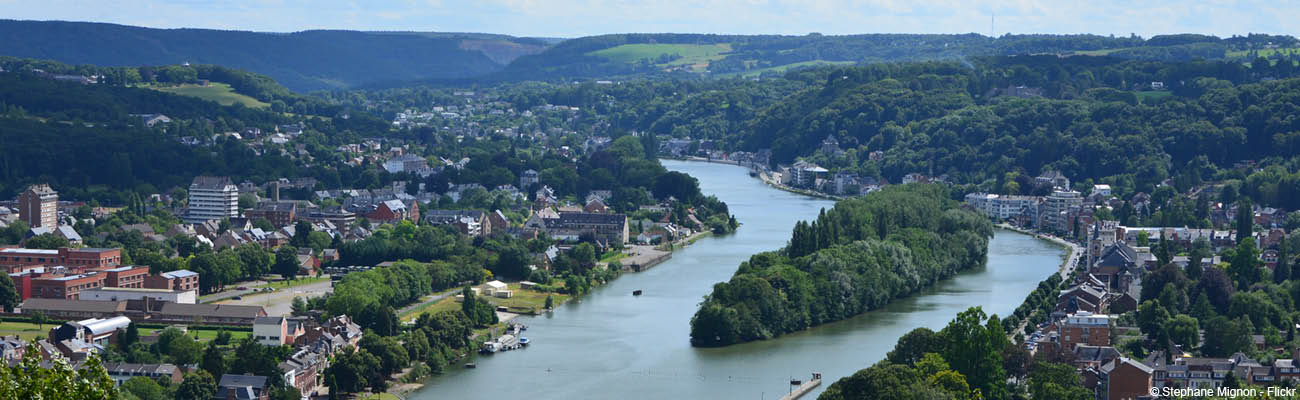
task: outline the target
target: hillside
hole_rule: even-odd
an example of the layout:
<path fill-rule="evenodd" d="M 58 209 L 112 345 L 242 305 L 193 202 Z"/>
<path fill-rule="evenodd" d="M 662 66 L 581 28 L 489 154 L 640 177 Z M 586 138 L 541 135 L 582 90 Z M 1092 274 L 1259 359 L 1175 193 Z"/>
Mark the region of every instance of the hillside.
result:
<path fill-rule="evenodd" d="M 1256 35 L 1223 39 L 1204 35 L 1162 35 L 1146 39 L 1138 37 L 1109 37 L 1094 35 L 1006 35 L 995 38 L 972 33 L 959 35 L 943 34 L 874 34 L 833 36 L 814 34 L 799 36 L 760 35 L 753 36 L 690 34 L 619 34 L 584 37 L 562 42 L 538 54 L 520 57 L 495 76 L 503 80 L 612 77 L 688 73 L 726 77 L 738 75 L 751 76 L 766 73 L 778 74 L 788 69 L 814 65 L 949 60 L 965 61 L 968 57 L 1031 54 L 1090 55 L 1144 60 L 1179 61 L 1202 59 L 1230 59 L 1249 62 L 1256 55 L 1275 58 L 1289 53 L 1286 49 L 1296 46 L 1296 38 L 1288 36 Z"/>
<path fill-rule="evenodd" d="M 308 31 L 284 34 L 198 29 L 155 29 L 102 23 L 0 20 L 0 55 L 53 60 L 71 64 L 90 64 L 108 66 L 162 65 L 188 63 L 213 64 L 248 70 L 270 76 L 285 86 L 298 92 L 351 87 L 380 82 L 467 78 L 497 71 L 517 56 L 539 52 L 548 42 L 536 39 L 522 39 L 496 35 L 456 34 L 432 34 L 400 32 Z"/>

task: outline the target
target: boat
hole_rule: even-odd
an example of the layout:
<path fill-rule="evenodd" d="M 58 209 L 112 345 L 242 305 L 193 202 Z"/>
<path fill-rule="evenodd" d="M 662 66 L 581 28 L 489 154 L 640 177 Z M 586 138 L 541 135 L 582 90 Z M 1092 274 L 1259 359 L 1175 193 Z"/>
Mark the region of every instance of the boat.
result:
<path fill-rule="evenodd" d="M 474 369 L 477 367 L 476 363 L 467 363 L 463 365 L 465 366 L 464 367 L 468 369 Z"/>
<path fill-rule="evenodd" d="M 636 290 L 635 290 L 631 293 L 635 296 L 638 296 L 642 295 L 642 290 L 638 289 Z"/>
<path fill-rule="evenodd" d="M 519 345 L 522 346 L 527 346 L 529 343 L 529 339 L 525 337 L 521 337 L 518 342 Z"/>

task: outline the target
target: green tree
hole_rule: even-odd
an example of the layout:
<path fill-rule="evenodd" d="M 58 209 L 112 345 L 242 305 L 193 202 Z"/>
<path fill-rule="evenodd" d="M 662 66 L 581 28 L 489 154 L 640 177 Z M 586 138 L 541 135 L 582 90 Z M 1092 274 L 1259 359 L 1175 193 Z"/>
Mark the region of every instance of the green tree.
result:
<path fill-rule="evenodd" d="M 119 386 L 124 395 L 128 393 L 141 400 L 169 400 L 175 397 L 168 388 L 161 385 L 155 380 L 151 378 L 142 376 L 135 376 L 125 381 Z"/>
<path fill-rule="evenodd" d="M 1237 201 L 1236 220 L 1236 239 L 1239 245 L 1245 240 L 1253 237 L 1254 215 L 1251 199 L 1247 197 L 1243 197 Z"/>
<path fill-rule="evenodd" d="M 228 369 L 227 365 L 228 363 L 225 357 L 225 351 L 220 348 L 214 341 L 207 346 L 203 353 L 200 368 L 215 377 L 224 375 Z"/>
<path fill-rule="evenodd" d="M 1029 374 L 1029 391 L 1033 399 L 1091 400 L 1095 397 L 1082 385 L 1079 375 L 1071 365 L 1049 362 L 1036 362 Z"/>
<path fill-rule="evenodd" d="M 549 310 L 554 308 L 554 297 L 550 294 L 548 294 L 545 299 L 544 304 L 544 309 L 545 309 Z"/>
<path fill-rule="evenodd" d="M 12 280 L 8 274 L 0 274 L 0 288 L 0 306 L 3 306 L 4 312 L 12 312 L 21 302 L 20 296 Z"/>
<path fill-rule="evenodd" d="M 36 249 L 57 249 L 71 246 L 68 241 L 61 236 L 50 233 L 45 233 L 27 239 L 24 247 Z"/>
<path fill-rule="evenodd" d="M 1167 329 L 1169 338 L 1175 343 L 1186 346 L 1185 348 L 1192 348 L 1199 344 L 1200 327 L 1197 319 L 1189 315 L 1183 314 L 1179 314 L 1173 318 Z"/>
<path fill-rule="evenodd" d="M 993 339 L 993 335 L 999 332 L 990 332 L 982 323 L 985 319 L 985 315 L 980 307 L 974 307 L 962 312 L 939 333 L 945 345 L 944 357 L 954 370 L 965 376 L 971 387 L 980 390 L 986 398 L 1007 398 L 1007 391 L 1004 383 L 1005 374 L 1002 369 L 1001 348 Z"/>
<path fill-rule="evenodd" d="M 294 246 L 286 245 L 276 250 L 275 255 L 275 262 L 272 270 L 286 279 L 294 279 L 300 268 L 297 256 L 297 250 Z"/>
<path fill-rule="evenodd" d="M 173 363 L 180 365 L 197 363 L 202 357 L 203 348 L 202 344 L 187 336 L 181 336 L 170 342 L 168 354 Z"/>
<path fill-rule="evenodd" d="M 1238 290 L 1245 290 L 1255 283 L 1260 281 L 1262 273 L 1260 266 L 1259 251 L 1256 246 L 1254 238 L 1247 238 L 1239 241 L 1233 252 L 1230 255 L 1228 273 L 1235 283 Z"/>
<path fill-rule="evenodd" d="M 1204 327 L 1205 331 L 1204 336 L 1205 341 L 1201 352 L 1208 357 L 1227 357 L 1238 351 L 1248 351 L 1253 345 L 1252 333 L 1254 328 L 1249 319 L 1243 316 L 1234 321 L 1222 316 L 1218 316 L 1211 319 Z"/>
<path fill-rule="evenodd" d="M 139 341 L 139 330 L 135 322 L 130 322 L 125 331 L 119 340 L 118 344 L 121 349 L 127 349 Z"/>
<path fill-rule="evenodd" d="M 196 372 L 187 373 L 176 392 L 176 400 L 207 400 L 213 397 L 217 391 L 217 383 L 211 374 L 204 370 L 200 370 Z"/>
<path fill-rule="evenodd" d="M 64 399 L 113 400 L 118 398 L 119 392 L 115 384 L 96 356 L 90 357 L 81 369 L 75 371 L 66 361 L 57 358 L 47 365 L 42 365 L 41 351 L 32 343 L 26 348 L 22 360 L 15 366 L 0 365 L 0 399 Z"/>
<path fill-rule="evenodd" d="M 313 231 L 311 223 L 305 220 L 298 220 L 294 226 L 294 233 L 290 240 L 290 244 L 294 247 L 306 248 L 310 246 L 310 241 L 309 239 L 310 235 Z"/>

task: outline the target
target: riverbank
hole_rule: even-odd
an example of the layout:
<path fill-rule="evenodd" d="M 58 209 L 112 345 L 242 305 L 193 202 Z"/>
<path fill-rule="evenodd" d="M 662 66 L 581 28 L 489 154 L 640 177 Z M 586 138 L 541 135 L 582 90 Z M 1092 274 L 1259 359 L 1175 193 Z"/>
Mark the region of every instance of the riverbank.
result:
<path fill-rule="evenodd" d="M 846 197 L 837 196 L 811 190 L 794 188 L 783 184 L 777 179 L 771 176 L 771 173 L 765 171 L 758 173 L 757 179 L 758 178 L 767 185 L 776 189 L 792 193 L 813 197 L 835 201 L 844 200 Z"/>
<path fill-rule="evenodd" d="M 1079 258 L 1082 253 L 1082 248 L 1076 244 L 1055 236 L 1038 232 L 1033 230 L 1016 227 L 1012 225 L 1004 223 L 999 223 L 996 227 L 1013 231 L 1024 234 L 1030 235 L 1039 240 L 1051 243 L 1068 251 L 1063 260 L 1059 268 L 1058 273 L 1062 279 L 1068 278 L 1070 272 L 1076 268 Z"/>

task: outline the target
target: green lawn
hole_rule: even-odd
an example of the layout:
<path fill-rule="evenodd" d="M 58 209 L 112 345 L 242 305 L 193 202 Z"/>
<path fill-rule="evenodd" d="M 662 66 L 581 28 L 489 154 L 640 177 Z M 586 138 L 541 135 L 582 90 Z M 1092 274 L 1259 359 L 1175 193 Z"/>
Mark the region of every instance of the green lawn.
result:
<path fill-rule="evenodd" d="M 202 99 L 216 102 L 223 105 L 231 105 L 237 102 L 249 107 L 260 108 L 264 108 L 269 107 L 269 104 L 243 94 L 237 93 L 228 84 L 215 82 L 210 82 L 207 86 L 203 86 L 195 84 L 186 84 L 170 86 L 160 86 L 152 85 L 147 87 L 156 90 L 181 95 L 195 97 Z"/>
<path fill-rule="evenodd" d="M 262 287 L 271 288 L 278 290 L 316 283 L 322 282 L 328 280 L 328 277 L 320 276 L 315 277 L 302 277 L 291 280 L 279 280 L 270 282 Z"/>
<path fill-rule="evenodd" d="M 731 44 L 722 44 L 627 44 L 587 53 L 587 55 L 602 57 L 610 61 L 631 63 L 646 59 L 654 60 L 664 54 L 676 54 L 682 57 L 664 64 L 658 64 L 664 66 L 672 66 L 691 65 L 696 70 L 701 70 L 707 67 L 707 62 L 724 58 L 725 54 L 732 50 Z"/>
<path fill-rule="evenodd" d="M 526 312 L 538 313 L 542 311 L 545 304 L 545 299 L 548 294 L 542 292 L 531 290 L 525 290 L 520 287 L 518 283 L 508 283 L 508 288 L 513 292 L 513 296 L 507 299 L 503 298 L 488 298 L 489 302 L 496 306 L 504 306 L 508 308 L 513 312 Z M 565 294 L 555 293 L 549 293 L 554 299 L 555 306 L 561 304 L 568 300 L 569 296 Z"/>
<path fill-rule="evenodd" d="M 401 321 L 410 321 L 414 320 L 424 313 L 436 313 L 444 311 L 461 310 L 460 303 L 456 301 L 455 296 L 450 296 L 439 301 L 427 304 L 421 307 L 416 308 L 400 315 Z"/>
<path fill-rule="evenodd" d="M 609 252 L 600 258 L 599 262 L 608 263 L 612 262 L 617 261 L 630 256 L 631 255 L 623 252 Z"/>
<path fill-rule="evenodd" d="M 47 336 L 49 329 L 60 324 L 59 322 L 51 323 L 47 323 L 38 326 L 37 324 L 25 322 L 13 322 L 5 321 L 0 323 L 0 336 L 7 336 L 16 335 L 25 340 L 31 341 L 37 336 Z"/>
<path fill-rule="evenodd" d="M 220 331 L 219 329 L 200 329 L 192 328 L 188 330 L 188 336 L 192 338 L 197 337 L 197 341 L 204 342 L 214 340 Z M 232 342 L 251 336 L 252 332 L 247 330 L 236 330 L 232 329 L 226 331 L 231 333 L 232 337 Z M 155 335 L 160 333 L 167 328 L 140 328 L 141 335 Z"/>

